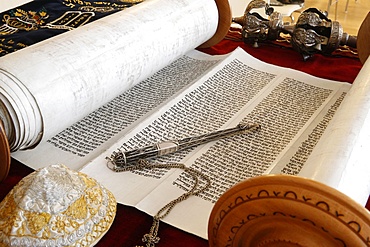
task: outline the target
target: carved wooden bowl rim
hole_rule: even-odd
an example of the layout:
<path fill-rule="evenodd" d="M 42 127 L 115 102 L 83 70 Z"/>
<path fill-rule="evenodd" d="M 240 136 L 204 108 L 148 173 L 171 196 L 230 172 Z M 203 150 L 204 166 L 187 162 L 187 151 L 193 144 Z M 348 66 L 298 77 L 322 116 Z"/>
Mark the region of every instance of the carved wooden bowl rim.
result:
<path fill-rule="evenodd" d="M 265 175 L 242 181 L 225 192 L 215 204 L 209 219 L 208 232 L 209 246 L 213 247 L 228 246 L 320 246 L 370 246 L 370 213 L 362 206 L 344 194 L 328 186 L 310 179 L 287 175 Z"/>

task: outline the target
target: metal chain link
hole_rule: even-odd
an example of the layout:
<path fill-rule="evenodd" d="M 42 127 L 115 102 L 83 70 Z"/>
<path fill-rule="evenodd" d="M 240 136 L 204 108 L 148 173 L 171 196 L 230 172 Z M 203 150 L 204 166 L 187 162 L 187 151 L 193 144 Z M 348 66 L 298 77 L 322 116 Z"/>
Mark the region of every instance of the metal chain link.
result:
<path fill-rule="evenodd" d="M 146 160 L 139 160 L 136 165 L 126 166 L 128 167 L 123 167 L 118 171 L 130 171 L 146 169 L 163 168 L 168 168 L 170 169 L 175 168 L 182 169 L 192 177 L 194 181 L 192 188 L 175 199 L 171 201 L 161 208 L 153 218 L 153 223 L 149 233 L 143 236 L 142 241 L 146 243 L 145 246 L 148 247 L 154 247 L 158 243 L 160 239 L 158 235 L 159 224 L 160 220 L 167 216 L 176 205 L 181 202 L 185 200 L 191 196 L 200 194 L 206 190 L 210 187 L 211 182 L 210 178 L 206 175 L 192 168 L 187 167 L 181 163 L 159 164 L 161 163 L 151 163 Z M 200 180 L 205 181 L 205 185 L 199 188 L 200 184 Z M 138 245 L 134 247 L 145 247 L 143 246 L 138 246 Z"/>

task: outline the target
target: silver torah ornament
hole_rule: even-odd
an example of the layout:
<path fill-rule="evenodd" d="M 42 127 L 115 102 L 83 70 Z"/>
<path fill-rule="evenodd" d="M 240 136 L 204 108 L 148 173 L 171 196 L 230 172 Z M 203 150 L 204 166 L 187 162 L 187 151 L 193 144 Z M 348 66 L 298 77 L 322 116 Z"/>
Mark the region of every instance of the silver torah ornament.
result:
<path fill-rule="evenodd" d="M 244 43 L 252 43 L 254 47 L 258 47 L 258 42 L 269 41 L 274 41 L 278 39 L 282 33 L 290 36 L 293 49 L 300 53 L 305 61 L 312 57 L 314 54 L 319 53 L 326 55 L 330 54 L 340 46 L 346 45 L 350 47 L 356 48 L 357 37 L 349 35 L 343 32 L 343 29 L 339 22 L 330 20 L 327 16 L 327 12 L 322 12 L 315 8 L 309 8 L 301 13 L 295 25 L 289 23 L 287 24 L 283 22 L 283 17 L 281 13 L 275 12 L 273 8 L 262 0 L 253 0 L 246 8 L 243 16 L 232 18 L 233 22 L 242 26 L 242 39 Z M 258 13 L 252 10 L 257 8 L 264 8 L 268 19 L 264 18 Z"/>
<path fill-rule="evenodd" d="M 344 32 L 342 27 L 338 21 L 332 21 L 322 12 L 315 8 L 309 8 L 300 15 L 297 21 L 294 29 L 291 35 L 291 42 L 293 49 L 302 54 L 304 60 L 308 59 L 316 53 L 321 53 L 325 55 L 329 55 L 333 52 L 340 46 L 347 45 L 356 49 L 357 38 L 356 36 L 352 36 Z"/>

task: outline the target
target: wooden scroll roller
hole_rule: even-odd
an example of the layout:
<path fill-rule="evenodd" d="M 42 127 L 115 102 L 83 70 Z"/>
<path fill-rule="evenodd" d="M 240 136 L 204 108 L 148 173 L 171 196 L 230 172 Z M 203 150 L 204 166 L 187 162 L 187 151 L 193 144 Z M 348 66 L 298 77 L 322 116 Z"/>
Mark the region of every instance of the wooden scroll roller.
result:
<path fill-rule="evenodd" d="M 6 178 L 8 174 L 9 171 L 11 158 L 10 157 L 10 150 L 7 138 L 5 134 L 4 127 L 2 122 L 0 119 L 0 182 Z"/>
<path fill-rule="evenodd" d="M 360 61 L 361 61 L 363 65 L 368 57 L 369 57 L 370 53 L 370 41 L 369 43 L 370 37 L 370 11 L 362 23 L 358 32 L 357 41 L 357 48 L 359 56 Z"/>
<path fill-rule="evenodd" d="M 233 247 L 267 246 L 271 247 L 282 246 L 323 246 L 327 247 L 342 246 L 370 246 L 370 213 L 363 207 L 344 194 L 334 189 L 316 181 L 296 176 L 280 175 L 269 175 L 252 178 L 239 183 L 222 195 L 215 205 L 210 216 L 208 229 L 209 247 L 216 247 L 226 246 Z"/>
<path fill-rule="evenodd" d="M 199 48 L 207 48 L 217 44 L 218 43 L 226 36 L 229 30 L 232 20 L 232 16 L 230 6 L 228 0 L 215 0 L 219 15 L 218 20 L 218 24 L 217 29 L 214 35 L 207 41 L 199 46 Z"/>

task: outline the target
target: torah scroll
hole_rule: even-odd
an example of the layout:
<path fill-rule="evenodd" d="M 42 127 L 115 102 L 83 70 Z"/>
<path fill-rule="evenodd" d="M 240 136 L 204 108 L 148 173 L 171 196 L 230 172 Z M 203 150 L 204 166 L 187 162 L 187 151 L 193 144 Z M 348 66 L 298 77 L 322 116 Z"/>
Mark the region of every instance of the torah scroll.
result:
<path fill-rule="evenodd" d="M 227 32 L 231 21 L 230 9 L 227 0 L 180 0 L 176 1 L 146 0 L 140 4 L 85 25 L 77 29 L 67 32 L 5 56 L 0 59 L 0 119 L 4 125 L 5 131 L 11 151 L 31 148 L 74 123 L 123 92 L 189 51 L 201 45 L 210 46 L 221 40 Z"/>

